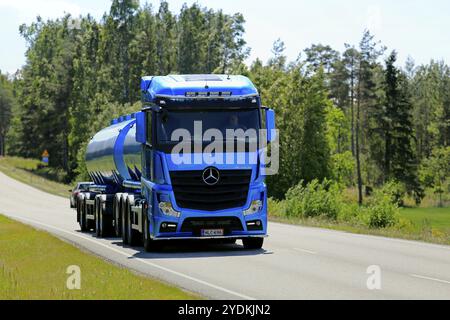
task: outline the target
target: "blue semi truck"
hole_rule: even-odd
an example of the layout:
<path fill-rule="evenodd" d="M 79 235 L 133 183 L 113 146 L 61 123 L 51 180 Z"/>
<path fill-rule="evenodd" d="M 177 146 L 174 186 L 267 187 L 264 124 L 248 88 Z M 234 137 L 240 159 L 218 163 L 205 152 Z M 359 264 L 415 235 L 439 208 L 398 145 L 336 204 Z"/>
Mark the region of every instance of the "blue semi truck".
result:
<path fill-rule="evenodd" d="M 275 118 L 273 110 L 263 107 L 257 90 L 249 79 L 243 76 L 217 75 L 169 75 L 169 76 L 142 77 L 141 86 L 143 107 L 141 111 L 112 120 L 111 125 L 98 132 L 91 140 L 86 150 L 86 166 L 92 181 L 87 190 L 78 194 L 76 201 L 77 220 L 82 231 L 94 230 L 98 237 L 113 236 L 121 237 L 124 244 L 135 245 L 143 244 L 146 251 L 158 250 L 167 240 L 182 239 L 219 239 L 230 244 L 241 238 L 245 249 L 260 249 L 267 234 L 267 192 L 261 139 L 265 139 L 265 146 L 274 140 Z M 236 132 L 265 131 L 261 129 L 268 129 L 268 135 L 248 136 L 227 136 L 230 129 Z M 214 141 L 217 148 L 226 143 L 222 152 L 208 148 Z M 207 133 L 223 133 L 225 138 L 221 141 Z M 256 139 L 258 148 L 250 146 Z"/>

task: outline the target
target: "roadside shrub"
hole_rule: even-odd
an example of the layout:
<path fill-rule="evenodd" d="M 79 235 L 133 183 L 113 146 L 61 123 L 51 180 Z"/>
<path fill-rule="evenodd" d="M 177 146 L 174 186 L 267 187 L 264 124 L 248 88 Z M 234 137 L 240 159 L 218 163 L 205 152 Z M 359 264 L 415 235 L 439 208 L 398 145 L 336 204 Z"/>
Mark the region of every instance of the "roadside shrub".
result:
<path fill-rule="evenodd" d="M 380 190 L 381 193 L 388 197 L 389 201 L 393 204 L 395 204 L 400 207 L 404 206 L 404 200 L 406 193 L 406 187 L 401 183 L 394 181 L 390 181 L 384 185 Z"/>
<path fill-rule="evenodd" d="M 281 201 L 272 198 L 268 198 L 268 212 L 269 216 L 274 217 L 281 217 L 285 215 L 285 201 L 283 200 L 279 200 Z"/>
<path fill-rule="evenodd" d="M 365 223 L 362 218 L 364 213 L 365 207 L 361 207 L 356 203 L 345 203 L 345 202 L 341 204 L 340 209 L 338 216 L 338 219 L 340 222 L 344 222 L 352 224 L 360 225 Z"/>
<path fill-rule="evenodd" d="M 399 221 L 399 212 L 398 205 L 392 199 L 392 195 L 388 193 L 383 192 L 383 190 L 377 190 L 373 199 L 371 203 L 367 208 L 366 212 L 367 218 L 367 223 L 370 228 L 382 228 L 391 227 L 397 225 Z"/>
<path fill-rule="evenodd" d="M 289 217 L 303 217 L 307 218 L 320 217 L 324 217 L 330 219 L 336 219 L 338 215 L 340 203 L 339 198 L 339 187 L 334 183 L 325 179 L 321 184 L 318 180 L 314 180 L 308 184 L 304 185 L 302 181 L 296 186 L 289 190 L 286 195 L 286 215 Z"/>

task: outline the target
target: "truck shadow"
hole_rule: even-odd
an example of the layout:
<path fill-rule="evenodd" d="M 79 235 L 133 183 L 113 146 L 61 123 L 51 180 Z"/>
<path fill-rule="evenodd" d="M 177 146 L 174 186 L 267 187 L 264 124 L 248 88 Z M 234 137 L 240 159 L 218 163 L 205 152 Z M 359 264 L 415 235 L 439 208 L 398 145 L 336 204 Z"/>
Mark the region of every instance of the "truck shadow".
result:
<path fill-rule="evenodd" d="M 250 256 L 273 254 L 265 249 L 253 250 L 248 250 L 239 244 L 228 244 L 206 241 L 205 240 L 201 241 L 188 240 L 180 241 L 174 240 L 157 251 L 153 252 L 145 252 L 142 247 L 131 247 L 138 250 L 132 257 L 144 259 L 156 259 L 160 258 L 169 259 L 198 258 L 217 257 Z M 121 242 L 117 245 L 124 246 Z"/>
<path fill-rule="evenodd" d="M 130 248 L 138 251 L 130 257 L 130 259 L 134 258 L 149 259 L 156 259 L 160 258 L 169 259 L 196 258 L 219 257 L 246 256 L 268 255 L 274 253 L 265 249 L 251 250 L 245 249 L 239 240 L 237 240 L 236 244 L 227 244 L 212 240 L 170 240 L 161 248 L 153 252 L 145 252 L 142 246 L 134 246 L 124 245 L 121 239 L 114 237 L 105 237 L 104 240 L 110 241 L 111 244 L 122 248 Z M 77 230 L 77 232 L 96 238 L 95 234 L 88 232 L 82 232 L 81 230 Z"/>

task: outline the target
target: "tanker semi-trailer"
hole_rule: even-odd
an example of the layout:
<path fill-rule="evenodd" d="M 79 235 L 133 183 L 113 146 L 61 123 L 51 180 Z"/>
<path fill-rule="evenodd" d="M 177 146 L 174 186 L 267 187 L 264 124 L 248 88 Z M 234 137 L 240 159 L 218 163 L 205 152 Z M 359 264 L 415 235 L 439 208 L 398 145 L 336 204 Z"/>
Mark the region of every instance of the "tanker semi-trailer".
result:
<path fill-rule="evenodd" d="M 260 141 L 264 122 L 268 134 L 263 136 L 270 144 L 275 138 L 275 116 L 273 110 L 263 107 L 258 92 L 249 79 L 243 76 L 215 75 L 170 75 L 142 78 L 141 85 L 143 107 L 141 111 L 112 120 L 111 125 L 97 133 L 88 144 L 86 155 L 86 166 L 93 183 L 88 186 L 88 190 L 78 194 L 76 200 L 77 219 L 82 231 L 94 230 L 98 237 L 113 236 L 121 237 L 124 244 L 135 245 L 143 244 L 146 251 L 154 250 L 166 241 L 176 239 L 222 239 L 229 243 L 241 239 L 245 248 L 260 249 L 267 234 L 267 188 L 265 182 L 265 166 Z M 256 138 L 245 136 L 242 144 L 234 137 L 229 150 L 228 135 L 220 143 L 228 143 L 221 156 L 228 161 L 211 162 L 211 154 L 216 154 L 216 150 L 207 154 L 208 144 L 216 140 L 210 137 L 211 132 L 227 134 L 230 129 L 247 133 L 254 129 L 258 134 Z M 178 153 L 181 158 L 190 161 L 179 162 L 173 151 L 179 147 L 182 135 L 188 137 L 182 146 L 191 148 Z M 249 146 L 254 139 L 258 141 L 256 149 Z M 172 138 L 181 132 L 177 139 Z"/>

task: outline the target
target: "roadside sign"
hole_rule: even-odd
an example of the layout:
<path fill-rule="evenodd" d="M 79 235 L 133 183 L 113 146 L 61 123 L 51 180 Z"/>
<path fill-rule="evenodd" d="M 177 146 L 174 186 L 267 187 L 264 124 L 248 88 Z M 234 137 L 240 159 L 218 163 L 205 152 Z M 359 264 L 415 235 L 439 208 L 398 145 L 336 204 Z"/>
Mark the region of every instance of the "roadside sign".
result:
<path fill-rule="evenodd" d="M 42 162 L 48 164 L 49 160 L 49 154 L 47 150 L 45 150 L 42 154 Z"/>

